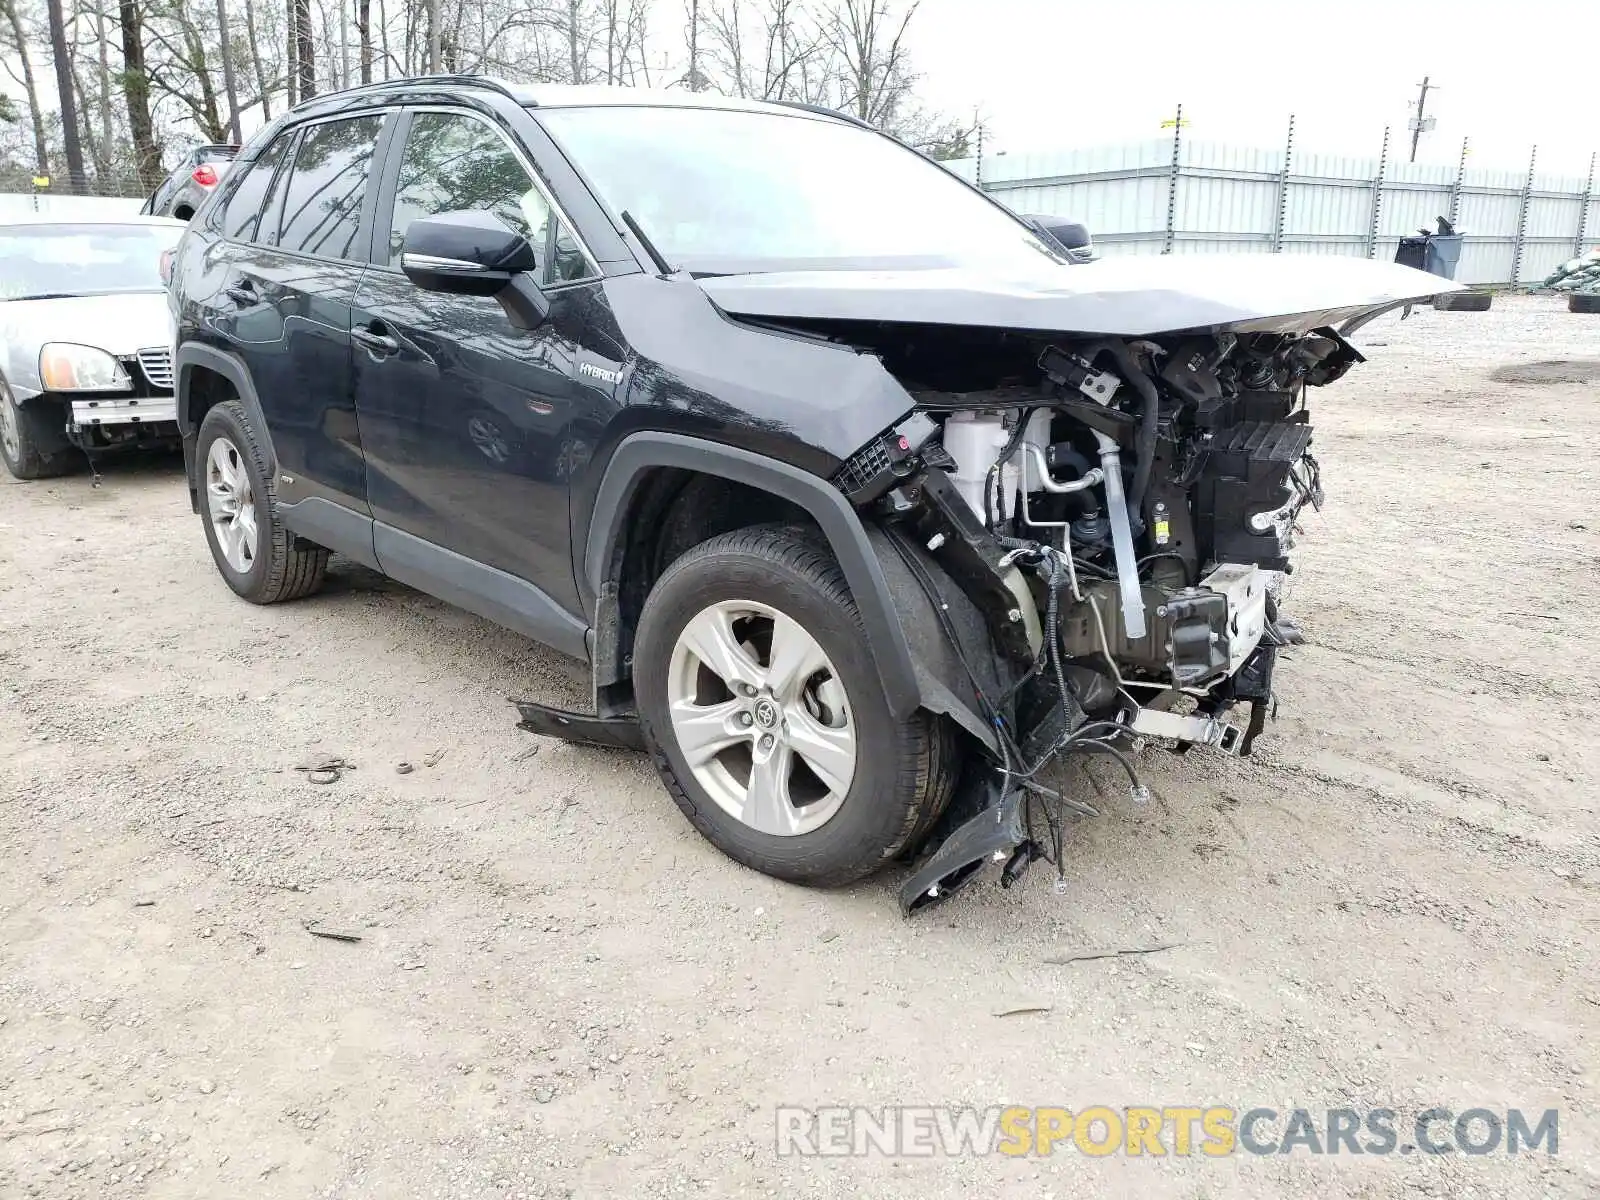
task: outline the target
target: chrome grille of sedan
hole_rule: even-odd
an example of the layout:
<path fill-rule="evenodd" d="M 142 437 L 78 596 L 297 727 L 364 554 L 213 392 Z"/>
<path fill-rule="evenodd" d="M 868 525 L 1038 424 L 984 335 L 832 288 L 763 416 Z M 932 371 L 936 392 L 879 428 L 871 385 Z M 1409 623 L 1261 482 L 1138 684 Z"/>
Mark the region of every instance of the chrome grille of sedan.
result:
<path fill-rule="evenodd" d="M 137 359 L 144 374 L 151 385 L 156 388 L 170 391 L 174 383 L 171 350 L 166 347 L 141 348 L 137 353 Z"/>

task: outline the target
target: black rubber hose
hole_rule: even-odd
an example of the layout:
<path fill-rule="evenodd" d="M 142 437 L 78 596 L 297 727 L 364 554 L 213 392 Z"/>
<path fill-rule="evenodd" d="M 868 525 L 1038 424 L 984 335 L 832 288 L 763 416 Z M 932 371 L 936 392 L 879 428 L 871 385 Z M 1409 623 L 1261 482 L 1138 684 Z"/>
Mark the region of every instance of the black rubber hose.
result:
<path fill-rule="evenodd" d="M 1128 492 L 1128 504 L 1131 518 L 1137 527 L 1143 527 L 1142 508 L 1153 470 L 1160 406 L 1159 396 L 1152 381 L 1138 365 L 1125 343 L 1119 340 L 1109 340 L 1102 345 L 1115 361 L 1123 378 L 1139 392 L 1144 401 L 1139 431 L 1133 480 Z"/>

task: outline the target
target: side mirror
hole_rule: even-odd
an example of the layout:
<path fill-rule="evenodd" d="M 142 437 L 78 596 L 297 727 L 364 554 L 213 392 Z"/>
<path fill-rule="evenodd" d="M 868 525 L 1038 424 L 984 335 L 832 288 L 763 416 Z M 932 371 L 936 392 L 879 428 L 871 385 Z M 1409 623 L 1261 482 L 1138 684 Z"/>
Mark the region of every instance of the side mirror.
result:
<path fill-rule="evenodd" d="M 401 270 L 418 288 L 447 294 L 492 297 L 499 301 L 513 323 L 521 328 L 537 328 L 549 315 L 549 302 L 530 275 L 539 266 L 532 243 L 492 213 L 479 211 L 441 213 L 417 219 L 408 226 L 401 252 Z"/>
<path fill-rule="evenodd" d="M 1068 221 L 1061 217 L 1050 215 L 1031 215 L 1023 218 L 1049 237 L 1073 258 L 1086 259 L 1093 253 L 1092 238 L 1086 226 L 1080 223 Z"/>

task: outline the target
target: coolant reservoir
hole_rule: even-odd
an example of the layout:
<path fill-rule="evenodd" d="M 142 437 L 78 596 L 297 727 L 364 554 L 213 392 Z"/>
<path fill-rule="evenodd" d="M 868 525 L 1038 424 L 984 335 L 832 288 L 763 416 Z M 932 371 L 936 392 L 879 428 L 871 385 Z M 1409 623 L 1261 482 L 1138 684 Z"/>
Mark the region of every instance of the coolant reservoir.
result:
<path fill-rule="evenodd" d="M 985 512 L 984 493 L 989 471 L 1007 442 L 1008 434 L 1001 415 L 960 412 L 950 416 L 944 424 L 943 445 L 957 465 L 952 477 L 959 492 L 982 521 Z M 1008 496 L 1011 489 L 1003 489 Z"/>

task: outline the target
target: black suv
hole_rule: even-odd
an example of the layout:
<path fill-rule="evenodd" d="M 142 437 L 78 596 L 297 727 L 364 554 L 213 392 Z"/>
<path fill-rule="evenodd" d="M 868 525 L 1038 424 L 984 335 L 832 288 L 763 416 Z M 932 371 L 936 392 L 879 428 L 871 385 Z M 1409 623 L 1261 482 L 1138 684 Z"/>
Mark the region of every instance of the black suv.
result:
<path fill-rule="evenodd" d="M 1296 512 L 1320 497 L 1302 393 L 1359 359 L 1331 323 L 1438 290 L 1439 280 L 1392 265 L 1349 263 L 1331 269 L 1251 264 L 1221 287 L 1208 264 L 1075 261 L 1043 223 L 1018 218 L 933 162 L 855 121 L 821 109 L 680 94 L 499 84 L 478 78 L 425 77 L 328 95 L 299 106 L 252 139 L 181 241 L 172 278 L 178 406 L 193 499 L 222 577 L 243 598 L 265 604 L 314 593 L 334 551 L 586 661 L 593 670 L 595 716 L 522 705 L 527 726 L 566 737 L 647 747 L 683 812 L 736 859 L 789 880 L 840 884 L 927 845 L 940 847 L 901 893 L 907 908 L 939 898 L 993 860 L 1012 878 L 1037 857 L 1056 858 L 1067 800 L 1038 781 L 1043 766 L 1069 752 L 1123 753 L 1135 735 L 1246 752 L 1271 695 L 1273 653 L 1291 632 L 1275 610 Z M 1252 706 L 1248 729 L 1224 720 L 1239 702 Z"/>

